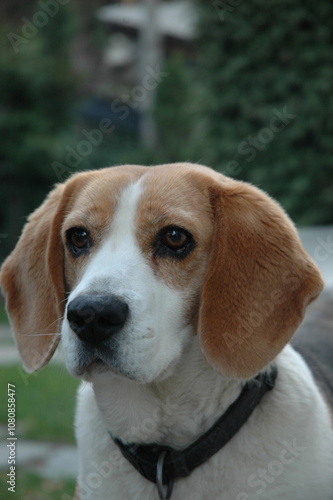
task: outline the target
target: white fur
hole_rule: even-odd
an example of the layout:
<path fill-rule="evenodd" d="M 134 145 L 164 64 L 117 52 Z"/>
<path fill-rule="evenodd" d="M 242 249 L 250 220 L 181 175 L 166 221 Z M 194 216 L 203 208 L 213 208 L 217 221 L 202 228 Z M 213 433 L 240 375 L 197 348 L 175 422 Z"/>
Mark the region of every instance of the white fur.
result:
<path fill-rule="evenodd" d="M 111 438 L 109 433 L 126 441 L 159 443 L 181 448 L 186 447 L 206 431 L 239 395 L 244 381 L 227 378 L 216 372 L 204 359 L 196 336 L 183 317 L 183 292 L 174 290 L 155 275 L 148 261 L 142 253 L 136 240 L 134 223 L 137 205 L 144 189 L 143 184 L 139 182 L 126 188 L 120 199 L 108 236 L 89 262 L 80 281 L 71 293 L 68 302 L 81 293 L 94 292 L 115 294 L 126 300 L 130 308 L 130 319 L 121 333 L 121 341 L 116 346 L 116 361 L 110 361 L 112 368 L 102 371 L 92 370 L 88 382 L 83 382 L 79 391 L 76 430 L 80 457 L 79 500 L 158 500 L 157 487 L 145 479 L 125 460 Z M 333 500 L 333 438 L 328 410 L 305 363 L 291 347 L 287 346 L 277 358 L 278 378 L 274 390 L 266 394 L 263 400 L 233 439 L 215 455 L 186 478 L 175 482 L 172 500 L 268 500 Z M 81 375 L 82 346 L 65 319 L 62 330 L 68 369 L 75 375 Z"/>
<path fill-rule="evenodd" d="M 141 182 L 139 182 L 126 188 L 122 194 L 107 238 L 88 264 L 79 283 L 69 295 L 67 304 L 80 294 L 93 292 L 117 295 L 128 303 L 130 310 L 130 317 L 121 333 L 121 341 L 112 349 L 117 359 L 103 359 L 114 366 L 116 371 L 139 381 L 146 382 L 167 376 L 180 355 L 184 344 L 189 336 L 189 328 L 184 321 L 182 311 L 182 293 L 173 290 L 156 277 L 139 248 L 135 236 L 134 218 L 138 201 L 142 192 Z M 81 342 L 70 328 L 65 314 L 62 330 L 67 369 L 74 375 L 82 375 L 79 361 L 82 356 Z M 96 351 L 96 355 L 103 358 L 106 354 Z"/>
<path fill-rule="evenodd" d="M 156 486 L 142 478 L 122 456 L 110 437 L 109 432 L 123 440 L 151 442 L 156 440 L 177 447 L 186 447 L 211 425 L 237 396 L 241 388 L 241 382 L 224 378 L 207 365 L 200 352 L 196 337 L 193 337 L 173 375 L 160 383 L 141 384 L 107 373 L 93 377 L 93 383 L 82 383 L 79 394 L 76 428 L 80 459 L 80 499 L 99 500 L 111 499 L 132 500 L 158 500 Z M 333 439 L 328 411 L 302 358 L 288 345 L 276 359 L 279 373 L 275 389 L 267 395 L 238 433 L 224 448 L 187 478 L 175 482 L 172 500 L 181 500 L 189 498 L 193 500 L 213 499 L 226 500 L 331 500 L 333 489 Z"/>

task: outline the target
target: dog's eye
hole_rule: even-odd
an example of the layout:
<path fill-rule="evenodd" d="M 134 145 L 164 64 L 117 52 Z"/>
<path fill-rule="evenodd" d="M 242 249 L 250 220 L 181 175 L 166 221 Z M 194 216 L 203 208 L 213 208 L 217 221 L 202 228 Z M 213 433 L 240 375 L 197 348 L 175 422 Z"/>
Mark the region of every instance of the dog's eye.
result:
<path fill-rule="evenodd" d="M 184 231 L 176 229 L 170 229 L 170 230 L 166 232 L 162 238 L 162 241 L 169 249 L 177 252 L 183 250 L 184 248 L 187 244 L 189 240 L 189 236 Z"/>
<path fill-rule="evenodd" d="M 170 228 L 170 227 L 164 228 L 159 234 L 155 246 L 155 254 L 162 257 L 165 256 L 169 256 L 179 258 L 185 258 L 190 252 L 194 248 L 195 244 L 194 240 L 191 234 L 187 230 L 175 226 Z"/>
<path fill-rule="evenodd" d="M 85 251 L 91 246 L 91 240 L 89 232 L 83 228 L 71 228 L 67 233 L 67 239 L 70 251 L 74 256 L 78 256 Z"/>

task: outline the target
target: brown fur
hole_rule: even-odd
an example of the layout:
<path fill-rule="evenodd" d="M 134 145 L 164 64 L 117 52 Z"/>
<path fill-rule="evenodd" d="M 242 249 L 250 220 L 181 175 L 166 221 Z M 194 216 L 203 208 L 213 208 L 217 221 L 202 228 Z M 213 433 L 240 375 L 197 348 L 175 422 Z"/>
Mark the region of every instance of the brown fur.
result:
<path fill-rule="evenodd" d="M 187 164 L 176 164 L 151 168 L 135 166 L 110 168 L 76 175 L 64 184 L 57 186 L 44 203 L 30 218 L 15 249 L 2 266 L 0 281 L 7 298 L 7 306 L 21 355 L 28 370 L 33 371 L 44 366 L 52 356 L 59 339 L 58 333 L 65 305 L 66 282 L 70 290 L 80 277 L 85 262 L 72 259 L 64 247 L 65 230 L 70 227 L 88 224 L 93 230 L 96 249 L 112 219 L 118 197 L 124 187 L 144 175 L 145 192 L 139 204 L 136 222 L 138 240 L 142 250 L 159 276 L 176 289 L 189 288 L 189 313 L 198 328 L 202 350 L 208 361 L 220 371 L 233 377 L 251 377 L 272 360 L 289 340 L 302 320 L 306 307 L 322 290 L 322 280 L 315 265 L 303 249 L 293 225 L 280 207 L 261 191 L 248 184 L 232 180 L 205 167 Z M 189 229 L 197 242 L 196 250 L 184 261 L 174 262 L 167 260 L 158 262 L 152 255 L 152 241 L 158 230 L 168 224 L 182 225 Z"/>
<path fill-rule="evenodd" d="M 302 320 L 308 303 L 317 297 L 323 287 L 323 283 L 318 270 L 308 255 L 304 250 L 294 227 L 281 208 L 271 199 L 261 191 L 247 184 L 222 177 L 220 182 L 216 183 L 210 190 L 215 219 L 215 230 L 209 267 L 205 280 L 202 294 L 200 319 L 201 346 L 211 364 L 231 376 L 238 377 L 250 377 L 266 366 L 280 351 L 289 340 Z"/>

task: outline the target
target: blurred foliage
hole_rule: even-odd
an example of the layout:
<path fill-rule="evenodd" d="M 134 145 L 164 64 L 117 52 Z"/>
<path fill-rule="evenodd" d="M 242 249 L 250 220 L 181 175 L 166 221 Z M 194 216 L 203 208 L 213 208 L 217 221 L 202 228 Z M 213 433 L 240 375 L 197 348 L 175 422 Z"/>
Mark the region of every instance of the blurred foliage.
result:
<path fill-rule="evenodd" d="M 0 326 L 1 328 L 1 324 L 8 324 L 8 318 L 5 309 L 5 304 L 3 299 L 0 295 Z"/>
<path fill-rule="evenodd" d="M 307 0 L 263 1 L 195 0 L 200 11 L 199 34 L 194 56 L 185 51 L 173 51 L 162 68 L 167 74 L 158 87 L 156 115 L 159 131 L 159 142 L 152 152 L 140 147 L 137 134 L 116 128 L 111 134 L 104 134 L 102 142 L 91 148 L 91 153 L 81 155 L 75 166 L 65 161 L 69 150 L 78 151 L 86 139 L 83 131 L 95 129 L 99 123 L 83 123 L 78 112 L 82 95 L 83 82 L 73 72 L 70 59 L 73 40 L 88 36 L 100 44 L 99 32 L 93 14 L 97 6 L 107 1 L 95 0 L 88 5 L 75 0 L 59 7 L 57 15 L 49 16 L 47 25 L 14 49 L 7 35 L 12 32 L 22 36 L 23 18 L 31 20 L 41 8 L 39 2 L 15 0 L 6 1 L 0 6 L 5 44 L 0 56 L 0 90 L 2 101 L 0 112 L 1 149 L 0 154 L 0 260 L 13 248 L 26 216 L 37 207 L 55 182 L 64 180 L 74 171 L 128 162 L 151 164 L 161 162 L 189 160 L 206 164 L 235 177 L 253 182 L 279 200 L 298 224 L 318 224 L 333 223 L 333 119 L 333 97 L 330 87 L 333 80 L 332 52 L 333 46 L 333 5 L 330 0 L 314 3 Z M 55 160 L 60 170 L 55 171 Z"/>
<path fill-rule="evenodd" d="M 200 131 L 200 121 L 198 117 L 201 87 L 197 85 L 193 82 L 193 68 L 187 63 L 184 55 L 180 52 L 176 52 L 169 57 L 163 69 L 166 75 L 160 83 L 157 91 L 156 108 L 156 117 L 159 134 L 159 142 L 157 151 L 154 154 L 154 160 L 160 162 L 197 161 L 201 154 Z"/>
<path fill-rule="evenodd" d="M 71 104 L 75 95 L 75 81 L 68 62 L 67 50 L 73 28 L 73 17 L 69 9 L 61 8 L 56 16 L 48 18 L 47 26 L 41 28 L 30 38 L 24 37 L 21 30 L 24 25 L 22 21 L 20 26 L 8 26 L 2 31 L 7 42 L 0 55 L 0 93 L 2 101 L 0 112 L 0 131 L 1 141 L 0 164 L 0 196 L 2 201 L 0 209 L 0 251 L 3 256 L 13 246 L 22 226 L 25 216 L 41 202 L 45 194 L 56 181 L 51 165 L 52 160 L 68 142 L 68 136 L 73 134 L 73 119 L 71 115 Z"/>
<path fill-rule="evenodd" d="M 16 407 L 18 440 L 29 440 L 44 441 L 74 444 L 74 426 L 73 422 L 76 399 L 76 393 L 80 382 L 69 374 L 61 363 L 52 362 L 40 371 L 29 374 L 19 365 L 0 366 L 0 381 L 2 388 L 9 382 L 15 386 L 17 396 Z M 6 405 L 1 405 L 0 410 L 0 425 L 5 426 L 8 417 Z"/>
<path fill-rule="evenodd" d="M 207 162 L 216 169 L 258 185 L 280 201 L 297 223 L 303 224 L 333 223 L 333 95 L 332 91 L 333 73 L 332 57 L 333 49 L 333 3 L 329 0 L 317 2 L 296 0 L 255 0 L 251 2 L 220 0 L 209 2 L 201 0 L 197 2 L 200 9 L 200 38 L 198 42 L 200 78 L 205 88 L 202 113 L 206 126 Z M 284 115 L 280 120 L 273 117 Z"/>
<path fill-rule="evenodd" d="M 92 38 L 95 45 L 100 43 L 100 37 L 93 35 L 101 31 L 93 15 L 98 6 L 107 2 L 102 0 L 95 0 L 88 5 L 74 1 L 64 5 L 59 4 L 56 15 L 48 15 L 46 24 L 36 28 L 36 24 L 43 24 L 43 10 L 39 1 L 28 1 L 20 11 L 20 0 L 14 0 L 12 4 L 6 0 L 0 7 L 0 17 L 3 21 L 2 34 L 6 42 L 0 56 L 0 93 L 1 97 L 0 118 L 1 150 L 0 156 L 0 261 L 11 251 L 15 244 L 28 214 L 38 207 L 54 184 L 63 181 L 71 174 L 82 170 L 129 162 L 147 161 L 152 155 L 138 146 L 138 138 L 132 133 L 116 130 L 110 134 L 104 134 L 102 142 L 96 146 L 92 143 L 90 152 L 85 155 L 83 142 L 88 142 L 83 130 L 89 133 L 99 124 L 83 122 L 79 110 L 82 100 L 87 97 L 81 93 L 85 84 L 72 69 L 71 52 L 75 38 L 79 35 Z M 65 161 L 69 155 L 72 161 Z"/>

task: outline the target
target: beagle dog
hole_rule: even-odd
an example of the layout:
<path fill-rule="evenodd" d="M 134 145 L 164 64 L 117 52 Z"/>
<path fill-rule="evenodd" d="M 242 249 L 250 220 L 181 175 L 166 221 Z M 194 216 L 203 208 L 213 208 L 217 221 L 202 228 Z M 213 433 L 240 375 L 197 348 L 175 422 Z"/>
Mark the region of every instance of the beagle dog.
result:
<path fill-rule="evenodd" d="M 181 163 L 153 167 L 123 166 L 78 173 L 52 191 L 42 206 L 31 215 L 16 247 L 1 268 L 1 283 L 18 348 L 26 369 L 31 372 L 42 368 L 51 358 L 61 337 L 68 372 L 84 380 L 78 392 L 76 431 L 79 453 L 79 472 L 77 496 L 80 500 L 185 500 L 333 500 L 333 451 L 332 406 L 301 355 L 289 343 L 304 316 L 306 306 L 318 296 L 324 286 L 319 271 L 301 244 L 295 228 L 280 206 L 262 191 L 249 184 L 231 179 L 204 166 Z M 313 341 L 318 344 L 314 328 Z"/>

